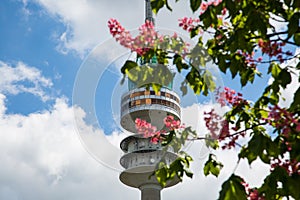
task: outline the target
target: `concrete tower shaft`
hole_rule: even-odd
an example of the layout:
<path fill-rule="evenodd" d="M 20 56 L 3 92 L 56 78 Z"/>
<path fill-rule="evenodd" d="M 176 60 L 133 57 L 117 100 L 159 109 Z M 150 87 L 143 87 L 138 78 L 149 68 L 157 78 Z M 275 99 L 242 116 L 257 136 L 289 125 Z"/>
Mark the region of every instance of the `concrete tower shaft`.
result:
<path fill-rule="evenodd" d="M 173 75 L 169 82 L 161 83 L 162 87 L 159 92 L 153 90 L 153 88 L 146 88 L 145 85 L 141 85 L 128 79 L 128 92 L 122 95 L 121 104 L 121 126 L 127 131 L 133 133 L 121 141 L 120 147 L 124 153 L 120 160 L 120 163 L 124 170 L 119 177 L 121 182 L 128 186 L 140 189 L 141 191 L 141 200 L 160 200 L 160 191 L 163 189 L 153 174 L 157 168 L 158 164 L 163 161 L 167 164 L 172 163 L 178 157 L 171 147 L 166 152 L 160 142 L 154 144 L 151 142 L 151 138 L 146 138 L 137 132 L 135 125 L 135 120 L 139 118 L 146 121 L 159 130 L 165 129 L 164 118 L 171 115 L 178 121 L 181 117 L 180 98 L 173 90 Z M 157 60 L 153 58 L 148 61 L 141 61 L 137 63 L 143 67 L 149 67 L 159 69 L 159 67 L 165 67 L 170 74 L 168 67 L 157 63 Z M 145 0 L 146 7 L 145 19 L 154 23 L 150 0 Z M 169 181 L 165 187 L 170 187 L 180 182 L 179 178 L 175 178 L 171 181 Z"/>

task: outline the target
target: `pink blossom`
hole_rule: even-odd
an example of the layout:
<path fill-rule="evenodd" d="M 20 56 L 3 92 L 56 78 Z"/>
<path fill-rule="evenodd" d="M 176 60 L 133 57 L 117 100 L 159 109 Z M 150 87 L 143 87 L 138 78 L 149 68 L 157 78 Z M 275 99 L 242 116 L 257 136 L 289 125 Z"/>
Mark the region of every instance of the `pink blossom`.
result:
<path fill-rule="evenodd" d="M 183 18 L 182 18 L 178 20 L 179 22 L 179 26 L 183 28 L 183 29 L 188 31 L 189 32 L 190 32 L 198 26 L 200 21 L 199 18 L 194 19 L 190 17 L 190 18 L 185 17 Z"/>
<path fill-rule="evenodd" d="M 200 9 L 204 11 L 207 9 L 208 5 L 208 3 L 202 2 L 200 6 Z"/>
<path fill-rule="evenodd" d="M 155 29 L 154 24 L 150 21 L 146 21 L 143 25 L 139 27 L 139 33 L 136 37 L 132 37 L 129 31 L 125 30 L 121 25 L 116 19 L 110 19 L 108 22 L 108 26 L 111 34 L 116 40 L 118 42 L 123 46 L 127 48 L 141 56 L 151 49 L 158 49 L 161 44 L 165 42 L 165 37 L 167 41 L 171 37 L 167 36 L 159 35 L 157 31 L 155 31 Z M 187 54 L 187 44 L 183 42 L 182 44 L 183 46 L 181 52 L 177 52 L 185 55 Z M 172 37 L 173 39 L 177 39 L 177 41 L 181 41 L 175 33 Z"/>
<path fill-rule="evenodd" d="M 226 15 L 227 11 L 226 7 L 225 9 L 224 7 L 222 10 L 222 15 Z"/>
<path fill-rule="evenodd" d="M 181 125 L 181 124 L 180 120 L 176 120 L 175 121 L 174 116 L 170 115 L 168 116 L 164 119 L 164 123 L 167 129 L 168 128 L 169 130 L 173 130 L 183 128 Z"/>
<path fill-rule="evenodd" d="M 235 93 L 237 92 L 227 87 L 224 87 L 224 91 L 220 92 L 221 91 L 217 91 L 217 102 L 221 104 L 221 106 L 229 105 L 233 107 L 246 105 L 249 104 L 244 98 L 243 98 L 241 93 Z"/>
<path fill-rule="evenodd" d="M 159 130 L 158 132 L 157 128 L 144 120 L 137 118 L 135 121 L 135 123 L 136 129 L 138 133 L 143 134 L 143 136 L 147 138 L 151 138 L 151 142 L 156 143 L 162 140 L 161 135 L 162 134 L 166 133 L 166 131 L 164 130 Z M 164 118 L 164 123 L 166 127 L 169 131 L 172 131 L 178 129 L 183 128 L 183 124 L 182 126 L 180 120 L 176 120 L 175 121 L 174 116 L 170 115 Z"/>

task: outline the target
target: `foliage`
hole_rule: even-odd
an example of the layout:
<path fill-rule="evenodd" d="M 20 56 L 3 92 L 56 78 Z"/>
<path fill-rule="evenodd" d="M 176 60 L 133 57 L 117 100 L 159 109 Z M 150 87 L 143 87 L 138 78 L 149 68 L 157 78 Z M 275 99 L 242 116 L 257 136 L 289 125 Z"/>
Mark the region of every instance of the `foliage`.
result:
<path fill-rule="evenodd" d="M 279 102 L 285 100 L 281 93 L 292 83 L 292 77 L 300 74 L 299 54 L 295 54 L 295 48 L 300 45 L 300 0 L 216 0 L 212 1 L 190 0 L 190 7 L 193 12 L 199 12 L 199 17 L 195 19 L 186 17 L 179 20 L 179 26 L 190 33 L 191 38 L 198 37 L 198 43 L 189 50 L 185 47 L 189 46 L 176 35 L 172 37 L 163 37 L 152 31 L 154 26 L 147 22 L 141 29 L 141 35 L 134 39 L 115 21 L 110 21 L 110 30 L 120 43 L 138 53 L 138 61 L 126 62 L 122 69 L 122 73 L 133 81 L 142 82 L 141 86 L 152 87 L 158 89 L 166 83 L 163 73 L 157 79 L 154 85 L 149 72 L 143 72 L 139 66 L 156 58 L 155 62 L 162 65 L 161 69 L 168 64 L 170 59 L 176 67 L 178 73 L 186 72 L 186 79 L 181 84 L 182 94 L 186 93 L 187 87 L 191 87 L 196 95 L 208 95 L 210 91 L 217 93 L 219 105 L 231 108 L 223 117 L 213 110 L 206 113 L 205 123 L 210 133 L 205 137 L 199 137 L 189 128 L 178 127 L 170 130 L 168 134 L 154 134 L 155 141 L 162 140 L 165 145 L 173 145 L 178 151 L 187 139 L 205 140 L 208 147 L 214 150 L 236 148 L 239 152 L 238 159 L 246 159 L 249 164 L 258 159 L 270 167 L 270 174 L 266 175 L 264 182 L 261 186 L 252 188 L 240 177 L 233 174 L 223 183 L 218 199 L 280 199 L 284 197 L 300 199 L 299 185 L 300 175 L 300 99 L 299 77 L 292 103 L 287 107 L 279 107 Z M 263 85 L 264 89 L 260 97 L 253 102 L 244 99 L 242 95 L 228 88 L 223 89 L 217 88 L 212 75 L 206 68 L 207 62 L 212 62 L 217 65 L 220 71 L 229 75 L 232 79 L 237 78 L 243 87 L 261 77 L 264 68 L 268 68 L 268 75 L 274 80 L 268 85 Z M 188 169 L 192 160 L 189 156 L 184 153 L 176 161 L 168 166 L 163 162 L 156 173 L 158 180 L 164 185 L 167 181 L 176 176 L 181 179 L 185 175 L 192 177 L 191 173 Z M 217 161 L 214 155 L 210 154 L 204 168 L 204 174 L 218 176 L 223 165 Z M 151 4 L 154 12 L 158 13 L 164 6 L 171 11 L 172 9 L 167 0 L 152 0 Z M 247 143 L 241 146 L 238 142 L 242 137 L 247 137 Z M 147 45 L 140 48 L 133 46 L 138 42 Z M 296 66 L 288 64 L 290 60 L 294 60 Z M 205 40 L 203 34 L 209 35 Z M 135 72 L 131 72 L 133 68 L 136 68 Z M 149 70 L 154 70 L 150 66 Z M 179 133 L 183 133 L 184 137 Z"/>

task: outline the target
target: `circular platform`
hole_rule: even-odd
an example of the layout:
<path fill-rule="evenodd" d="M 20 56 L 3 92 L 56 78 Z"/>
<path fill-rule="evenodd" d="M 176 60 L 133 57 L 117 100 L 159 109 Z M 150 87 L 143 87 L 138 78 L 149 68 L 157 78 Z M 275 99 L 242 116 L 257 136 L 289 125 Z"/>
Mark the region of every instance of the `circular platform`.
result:
<path fill-rule="evenodd" d="M 135 122 L 136 119 L 139 118 L 146 121 L 154 126 L 156 126 L 158 130 L 164 129 L 164 118 L 171 114 L 176 120 L 180 120 L 181 115 L 180 102 L 179 98 L 177 94 L 171 90 L 167 88 L 161 88 L 160 92 L 156 93 L 152 90 L 146 90 L 146 88 L 140 88 L 129 91 L 122 96 L 121 105 L 121 126 L 126 130 L 130 132 L 136 133 Z"/>
<path fill-rule="evenodd" d="M 122 183 L 128 186 L 136 188 L 140 188 L 142 186 L 148 184 L 155 184 L 159 185 L 155 175 L 153 174 L 155 170 L 155 167 L 153 166 L 143 166 L 139 167 L 126 170 L 121 173 L 119 177 Z M 165 188 L 173 186 L 179 183 L 180 181 L 180 179 L 179 178 L 175 176 L 171 181 L 167 182 L 167 184 L 165 187 Z"/>

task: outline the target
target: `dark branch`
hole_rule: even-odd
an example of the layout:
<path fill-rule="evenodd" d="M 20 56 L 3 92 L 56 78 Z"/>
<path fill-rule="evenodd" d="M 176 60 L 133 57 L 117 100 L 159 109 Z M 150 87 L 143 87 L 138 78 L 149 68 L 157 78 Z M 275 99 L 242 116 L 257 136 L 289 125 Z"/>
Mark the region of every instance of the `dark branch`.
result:
<path fill-rule="evenodd" d="M 252 126 L 252 127 L 244 129 L 244 130 L 239 131 L 232 134 L 227 135 L 221 138 L 218 139 L 223 139 L 233 137 L 233 136 L 242 134 L 247 131 L 259 126 L 265 125 L 268 123 L 264 122 L 262 123 L 260 123 Z M 197 138 L 188 139 L 189 141 L 204 140 L 215 140 L 214 138 L 200 137 L 195 137 Z"/>

